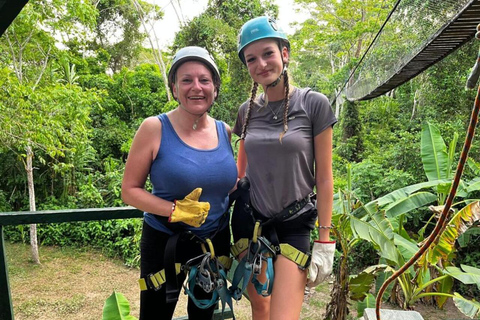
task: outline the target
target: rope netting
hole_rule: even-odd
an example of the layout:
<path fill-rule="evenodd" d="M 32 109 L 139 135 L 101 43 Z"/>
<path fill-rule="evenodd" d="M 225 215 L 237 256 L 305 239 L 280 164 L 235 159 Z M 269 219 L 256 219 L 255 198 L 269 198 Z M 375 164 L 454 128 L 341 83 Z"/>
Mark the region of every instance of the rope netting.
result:
<path fill-rule="evenodd" d="M 344 86 L 343 92 L 348 100 L 360 100 L 384 83 L 401 70 L 429 43 L 436 37 L 439 31 L 452 22 L 473 0 L 399 0 L 390 14 L 387 20 L 362 59 Z M 444 43 L 448 46 L 448 39 Z"/>

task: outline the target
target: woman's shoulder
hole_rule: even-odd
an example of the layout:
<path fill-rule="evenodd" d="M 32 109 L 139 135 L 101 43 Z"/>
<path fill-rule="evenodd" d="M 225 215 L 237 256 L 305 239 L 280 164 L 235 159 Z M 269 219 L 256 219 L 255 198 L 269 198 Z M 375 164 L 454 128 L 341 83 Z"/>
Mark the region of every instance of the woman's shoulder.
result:
<path fill-rule="evenodd" d="M 324 94 L 314 90 L 308 87 L 303 87 L 305 88 L 299 88 L 299 96 L 303 97 L 304 101 L 308 104 L 325 104 L 329 105 L 330 104 L 328 98 Z"/>
<path fill-rule="evenodd" d="M 158 116 L 150 116 L 152 117 L 145 118 L 140 126 L 139 131 L 139 133 L 148 134 L 155 132 L 159 132 L 157 131 L 162 128 L 162 123 L 159 118 Z"/>

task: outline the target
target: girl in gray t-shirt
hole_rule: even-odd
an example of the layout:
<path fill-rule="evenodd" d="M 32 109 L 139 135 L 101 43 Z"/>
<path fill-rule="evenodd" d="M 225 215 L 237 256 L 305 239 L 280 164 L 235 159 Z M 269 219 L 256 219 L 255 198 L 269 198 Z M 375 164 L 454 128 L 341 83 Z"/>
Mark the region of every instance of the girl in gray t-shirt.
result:
<path fill-rule="evenodd" d="M 266 298 L 258 294 L 253 284 L 249 284 L 247 288 L 252 306 L 253 319 L 299 319 L 302 304 L 305 285 L 315 286 L 321 282 L 331 273 L 335 242 L 330 240 L 331 218 L 333 198 L 332 151 L 332 127 L 337 121 L 325 96 L 308 88 L 295 88 L 290 84 L 287 71 L 290 55 L 290 45 L 286 36 L 273 19 L 266 17 L 259 17 L 246 22 L 240 31 L 238 49 L 239 58 L 245 64 L 254 83 L 250 100 L 241 105 L 233 132 L 240 137 L 237 163 L 239 178 L 246 176 L 250 183 L 250 202 L 255 219 L 265 222 L 274 221 L 261 235 L 275 234 L 279 245 L 285 243 L 293 247 L 296 253 L 312 257 L 305 263 L 300 263 L 284 251 L 278 253 L 274 263 L 275 283 L 271 295 Z M 246 237 L 251 239 L 252 219 L 234 211 L 232 219 L 232 230 L 236 243 Z M 318 217 L 319 238 L 310 251 L 310 232 L 314 227 Z M 309 196 L 315 189 L 317 194 L 316 201 L 309 201 Z M 264 90 L 257 98 L 257 90 L 260 85 Z M 286 207 L 291 214 L 285 219 L 284 215 Z M 244 252 L 239 254 L 239 258 L 246 256 Z M 277 221 L 280 214 L 283 221 Z"/>

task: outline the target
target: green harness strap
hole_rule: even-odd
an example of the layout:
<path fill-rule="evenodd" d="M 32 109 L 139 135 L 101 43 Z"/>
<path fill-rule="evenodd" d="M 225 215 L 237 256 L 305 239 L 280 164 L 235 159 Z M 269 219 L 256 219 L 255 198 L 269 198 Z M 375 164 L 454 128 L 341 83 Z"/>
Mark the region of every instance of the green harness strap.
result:
<path fill-rule="evenodd" d="M 155 273 L 152 273 L 143 278 L 138 279 L 141 292 L 151 289 L 155 290 L 155 291 L 159 290 L 166 280 L 165 275 L 165 268 Z M 225 256 L 219 256 L 218 259 L 220 263 L 224 266 L 226 270 L 230 270 L 232 263 L 232 258 Z M 180 274 L 182 270 L 182 265 L 179 263 L 175 263 L 176 275 Z"/>
<path fill-rule="evenodd" d="M 297 264 L 300 268 L 305 269 L 309 262 L 310 258 L 310 254 L 305 253 L 286 243 L 280 243 L 280 254 Z M 248 248 L 249 239 L 245 238 L 240 238 L 235 244 L 231 246 L 230 250 L 233 256 L 237 258 L 243 252 Z"/>

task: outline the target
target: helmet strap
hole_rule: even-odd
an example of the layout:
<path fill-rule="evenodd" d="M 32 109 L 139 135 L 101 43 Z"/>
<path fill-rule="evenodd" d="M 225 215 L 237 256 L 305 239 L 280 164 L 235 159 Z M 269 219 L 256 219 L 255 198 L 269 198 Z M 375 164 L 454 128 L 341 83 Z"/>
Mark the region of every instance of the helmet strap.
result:
<path fill-rule="evenodd" d="M 283 76 L 287 70 L 287 64 L 284 64 L 283 70 L 282 71 L 278 78 L 273 82 L 265 87 L 268 89 L 270 87 L 275 87 L 280 81 Z"/>

